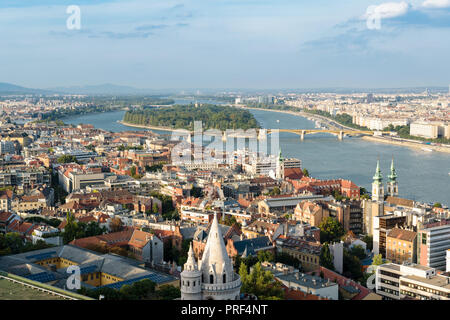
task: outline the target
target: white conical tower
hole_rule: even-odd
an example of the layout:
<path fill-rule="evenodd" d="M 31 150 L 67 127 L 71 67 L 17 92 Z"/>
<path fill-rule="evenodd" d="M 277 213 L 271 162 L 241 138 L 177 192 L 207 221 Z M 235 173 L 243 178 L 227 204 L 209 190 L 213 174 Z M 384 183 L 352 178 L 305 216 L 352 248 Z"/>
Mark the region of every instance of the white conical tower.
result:
<path fill-rule="evenodd" d="M 229 282 L 233 280 L 233 274 L 234 274 L 231 260 L 227 253 L 222 233 L 219 227 L 217 216 L 217 214 L 214 214 L 213 221 L 209 232 L 207 241 L 201 262 L 201 269 L 203 276 L 203 282 L 209 284 L 221 284 Z"/>
<path fill-rule="evenodd" d="M 201 262 L 199 262 L 201 275 L 202 287 L 202 300 L 240 300 L 240 293 L 241 283 L 239 275 L 233 271 L 232 262 L 227 253 L 222 233 L 219 227 L 218 219 L 216 214 L 214 214 L 214 218 L 209 232 L 207 241 Z"/>
<path fill-rule="evenodd" d="M 187 261 L 184 265 L 184 269 L 181 275 L 181 283 L 180 287 L 182 300 L 202 300 L 202 291 L 201 272 L 198 268 L 198 265 L 194 255 L 193 247 L 191 242 Z"/>

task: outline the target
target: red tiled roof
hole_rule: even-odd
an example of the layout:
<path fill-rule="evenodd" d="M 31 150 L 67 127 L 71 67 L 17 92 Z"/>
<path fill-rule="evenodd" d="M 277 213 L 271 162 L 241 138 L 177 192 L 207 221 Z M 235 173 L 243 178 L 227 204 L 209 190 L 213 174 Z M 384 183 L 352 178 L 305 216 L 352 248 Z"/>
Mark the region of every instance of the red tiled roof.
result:
<path fill-rule="evenodd" d="M 294 179 L 300 179 L 303 177 L 303 173 L 301 169 L 299 168 L 286 168 L 284 171 L 284 176 L 285 178 Z"/>
<path fill-rule="evenodd" d="M 356 282 L 341 275 L 328 269 L 321 266 L 316 272 L 317 275 L 317 273 L 322 274 L 323 272 L 324 279 L 328 279 L 331 281 L 335 281 L 339 284 L 340 288 L 342 286 L 351 286 L 355 287 L 359 289 L 359 293 L 351 299 L 354 300 L 360 300 L 364 299 L 367 295 L 371 293 L 372 291 L 365 287 L 357 283 Z"/>
<path fill-rule="evenodd" d="M 392 228 L 386 236 L 387 237 L 393 238 L 405 241 L 412 242 L 416 237 L 417 233 L 413 231 L 402 229 L 396 228 Z"/>
<path fill-rule="evenodd" d="M 138 230 L 134 230 L 133 234 L 132 234 L 131 238 L 128 243 L 129 245 L 140 248 L 143 248 L 147 243 L 153 236 L 153 235 L 147 232 L 142 231 Z"/>
<path fill-rule="evenodd" d="M 13 214 L 14 213 L 6 212 L 0 212 L 0 222 L 6 223 L 4 222 L 6 222 L 10 219 Z"/>

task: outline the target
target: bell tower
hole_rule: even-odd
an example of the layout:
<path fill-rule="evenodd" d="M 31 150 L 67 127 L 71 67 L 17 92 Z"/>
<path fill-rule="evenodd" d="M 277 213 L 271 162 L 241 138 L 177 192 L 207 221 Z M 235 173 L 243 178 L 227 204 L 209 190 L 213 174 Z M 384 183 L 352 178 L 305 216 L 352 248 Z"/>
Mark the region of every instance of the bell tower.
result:
<path fill-rule="evenodd" d="M 384 201 L 384 187 L 382 181 L 382 176 L 379 164 L 379 160 L 378 159 L 377 164 L 376 172 L 373 178 L 372 189 L 372 199 L 373 201 L 382 202 Z"/>
<path fill-rule="evenodd" d="M 392 159 L 391 166 L 391 170 L 389 175 L 388 176 L 387 191 L 388 195 L 396 197 L 397 195 L 398 197 L 398 187 L 397 176 L 394 165 L 394 159 Z"/>

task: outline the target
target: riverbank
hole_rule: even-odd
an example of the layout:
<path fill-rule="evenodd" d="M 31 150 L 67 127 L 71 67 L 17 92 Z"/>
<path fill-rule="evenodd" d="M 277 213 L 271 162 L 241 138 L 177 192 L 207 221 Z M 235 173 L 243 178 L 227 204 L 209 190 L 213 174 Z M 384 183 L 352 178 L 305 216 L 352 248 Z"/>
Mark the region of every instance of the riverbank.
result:
<path fill-rule="evenodd" d="M 302 111 L 295 111 L 283 110 L 271 109 L 257 108 L 245 106 L 238 106 L 236 107 L 245 109 L 254 110 L 260 110 L 264 111 L 273 112 L 283 113 L 306 118 L 312 118 L 314 119 L 326 121 L 328 124 L 334 128 L 343 128 L 347 130 L 359 131 L 357 129 L 345 126 L 333 120 L 323 116 Z"/>
<path fill-rule="evenodd" d="M 302 143 L 297 136 L 286 134 L 280 134 L 279 147 L 286 158 L 300 158 L 304 167 L 315 177 L 319 179 L 328 179 L 333 176 L 351 180 L 358 185 L 370 190 L 374 171 L 376 166 L 376 159 L 380 157 L 380 167 L 383 173 L 389 173 L 392 155 L 394 157 L 400 186 L 399 191 L 401 197 L 423 202 L 440 202 L 444 204 L 450 204 L 447 190 L 450 182 L 450 158 L 448 153 L 440 152 L 427 152 L 401 145 L 390 144 L 356 138 L 346 138 L 342 141 L 338 141 L 335 137 L 324 135 L 308 135 Z M 109 113 L 90 115 L 63 120 L 69 124 L 89 123 L 104 130 L 115 132 L 149 130 L 149 128 L 133 128 L 120 123 L 117 120 L 123 120 L 125 111 L 118 111 Z M 314 128 L 314 123 L 303 117 L 296 117 L 290 114 L 274 113 L 259 109 L 251 111 L 261 126 L 268 128 Z M 156 127 L 154 133 L 170 135 L 170 131 L 158 131 Z"/>
<path fill-rule="evenodd" d="M 450 147 L 437 146 L 433 145 L 426 145 L 420 142 L 402 141 L 394 140 L 387 138 L 383 138 L 375 136 L 363 135 L 362 134 L 361 138 L 366 141 L 376 142 L 407 147 L 416 149 L 420 149 L 426 151 L 425 149 L 430 149 L 437 152 L 450 153 Z M 357 129 L 345 126 L 333 120 L 323 116 L 304 112 L 302 111 L 297 112 L 284 110 L 276 110 L 270 109 L 256 108 L 244 106 L 238 106 L 241 108 L 255 110 L 259 110 L 271 112 L 276 112 L 294 115 L 295 116 L 300 116 L 306 118 L 311 118 L 326 121 L 331 125 L 334 126 L 338 125 L 347 130 L 354 131 L 358 131 Z"/>
<path fill-rule="evenodd" d="M 139 128 L 152 130 L 167 131 L 172 132 L 182 130 L 186 130 L 184 129 L 176 129 L 167 127 L 153 126 L 146 126 L 129 123 L 125 122 L 122 120 L 117 120 L 117 122 L 121 124 L 126 126 L 131 127 Z"/>
<path fill-rule="evenodd" d="M 382 143 L 389 144 L 418 149 L 422 150 L 426 152 L 430 152 L 429 150 L 446 153 L 450 153 L 450 148 L 446 147 L 430 145 L 424 145 L 424 144 L 405 141 L 399 141 L 386 138 L 382 138 L 373 136 L 363 136 L 361 137 L 363 140 Z"/>

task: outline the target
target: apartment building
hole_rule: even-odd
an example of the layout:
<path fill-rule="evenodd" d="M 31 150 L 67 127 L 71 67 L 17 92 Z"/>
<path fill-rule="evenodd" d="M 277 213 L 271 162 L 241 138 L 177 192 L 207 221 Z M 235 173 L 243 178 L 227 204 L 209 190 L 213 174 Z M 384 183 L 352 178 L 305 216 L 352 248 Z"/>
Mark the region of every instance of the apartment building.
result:
<path fill-rule="evenodd" d="M 410 130 L 410 135 L 433 139 L 440 138 L 445 138 L 450 139 L 450 125 L 445 123 L 421 122 L 415 122 L 411 123 Z"/>
<path fill-rule="evenodd" d="M 60 166 L 58 169 L 58 175 L 59 183 L 63 188 L 66 192 L 70 193 L 77 190 L 81 190 L 88 186 L 91 186 L 100 184 L 104 184 L 105 180 L 107 176 L 106 173 L 101 172 L 101 168 L 92 168 L 84 169 L 80 166 L 75 164 L 67 164 L 69 165 Z"/>
<path fill-rule="evenodd" d="M 376 293 L 380 295 L 385 299 L 390 300 L 412 299 L 427 300 L 450 300 L 450 279 L 448 276 L 436 273 L 436 269 L 414 264 L 409 264 L 399 265 L 401 264 L 388 263 L 378 267 L 376 273 Z"/>
<path fill-rule="evenodd" d="M 44 168 L 40 169 L 31 168 L 29 169 L 16 169 L 0 171 L 0 188 L 12 186 L 16 186 L 23 189 L 37 187 L 46 184 L 50 184 L 50 175 L 48 171 Z"/>
<path fill-rule="evenodd" d="M 396 216 L 392 214 L 380 216 L 373 217 L 373 248 L 374 254 L 381 254 L 385 259 L 386 255 L 386 238 L 389 231 L 394 228 L 399 227 L 404 225 L 406 221 L 406 217 L 402 216 Z"/>
<path fill-rule="evenodd" d="M 292 267 L 281 263 L 277 263 L 263 262 L 261 265 L 263 270 L 270 271 L 278 281 L 291 290 L 297 290 L 305 293 L 314 295 L 332 300 L 339 300 L 339 285 L 336 283 L 326 279 L 322 279 L 321 277 L 300 272 Z"/>
<path fill-rule="evenodd" d="M 450 247 L 450 223 L 445 225 L 437 226 L 420 230 L 418 232 L 418 246 L 417 258 L 420 265 L 434 268 L 444 271 L 446 268 L 446 253 Z"/>
<path fill-rule="evenodd" d="M 1 140 L 0 143 L 0 155 L 9 154 L 13 154 L 15 153 L 15 149 L 14 142 L 10 141 L 5 141 Z"/>
<path fill-rule="evenodd" d="M 299 260 L 301 264 L 303 271 L 308 272 L 317 270 L 320 266 L 320 255 L 321 247 L 320 243 L 297 239 L 291 238 L 286 239 L 280 239 L 276 240 L 277 252 L 281 253 L 285 253 Z"/>
<path fill-rule="evenodd" d="M 397 228 L 393 228 L 387 233 L 386 240 L 386 259 L 394 263 L 401 264 L 405 262 L 414 263 L 416 262 L 416 243 L 417 233 L 413 231 Z"/>
<path fill-rule="evenodd" d="M 187 221 L 194 222 L 200 224 L 207 224 L 212 221 L 214 215 L 214 211 L 210 210 L 206 210 L 195 207 L 190 206 L 186 206 L 182 205 L 180 209 L 180 219 L 183 221 Z"/>

